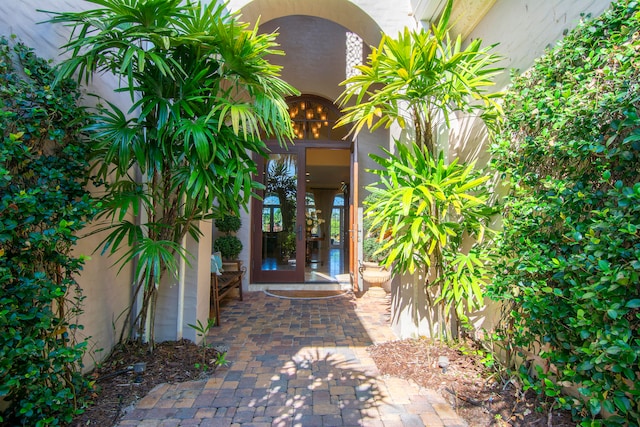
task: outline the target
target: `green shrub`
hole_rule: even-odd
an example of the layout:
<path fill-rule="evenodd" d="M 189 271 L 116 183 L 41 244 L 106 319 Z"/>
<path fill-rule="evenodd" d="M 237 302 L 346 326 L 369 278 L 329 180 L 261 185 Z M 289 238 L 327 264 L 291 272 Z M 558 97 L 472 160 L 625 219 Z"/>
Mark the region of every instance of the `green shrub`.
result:
<path fill-rule="evenodd" d="M 459 335 L 462 326 L 470 326 L 465 313 L 481 308 L 484 304 L 483 294 L 487 279 L 486 265 L 489 260 L 485 231 L 491 211 L 483 184 L 490 177 L 477 175 L 474 166 L 455 156 L 445 162 L 444 152 L 436 137 L 440 132 L 440 126 L 451 128 L 450 116 L 479 115 L 488 128 L 494 129 L 500 110 L 498 102 L 501 93 L 486 90 L 494 84 L 493 77 L 503 70 L 497 65 L 503 58 L 492 51 L 495 46 L 482 46 L 482 40 L 476 39 L 463 45 L 461 35 L 451 34 L 450 18 L 454 0 L 446 0 L 439 22 L 412 32 L 407 27 L 394 38 L 385 34 L 360 68 L 361 73 L 342 82 L 345 89 L 337 100 L 344 113 L 336 126 L 351 124 L 351 134 L 357 134 L 366 126 L 371 131 L 396 125 L 405 130 L 403 138 L 394 142 L 392 151 L 384 149 L 382 155 L 371 153 L 369 157 L 376 163 L 375 168 L 366 170 L 376 176 L 367 189 L 375 198 L 366 211 L 374 216 L 372 226 L 380 228 L 382 236 L 390 235 L 382 247 L 388 251 L 383 264 L 395 273 L 415 275 L 415 287 L 436 297 L 432 300 L 427 299 L 428 309 L 423 311 L 431 338 L 445 339 Z"/>
<path fill-rule="evenodd" d="M 278 34 L 253 31 L 220 1 L 98 0 L 79 11 L 51 12 L 49 23 L 71 27 L 64 51 L 66 58 L 58 68 L 59 76 L 86 81 L 104 73 L 113 75 L 121 85 L 115 92 L 127 92 L 135 103 L 122 109 L 107 101 L 93 113 L 94 125 L 90 127 L 97 175 L 110 183 L 104 198 L 105 237 L 101 244 L 104 253 L 118 258 L 116 262 L 120 267 L 131 263 L 137 280 L 120 335 L 120 341 L 131 339 L 148 342 L 151 351 L 154 347 L 158 297 L 164 279 L 178 275 L 180 259 L 187 261 L 190 255 L 181 242 L 187 234 L 197 241 L 201 235 L 200 222 L 210 220 L 218 211 L 239 213 L 262 186 L 255 180 L 257 165 L 253 156 L 266 154 L 266 139 L 274 139 L 284 144 L 294 136 L 285 98 L 299 92 L 280 78 L 281 66 L 268 62 L 272 55 L 282 54 L 275 40 Z M 137 169 L 147 185 L 140 185 L 140 177 L 130 172 Z M 141 220 L 134 223 L 128 220 L 132 214 Z"/>
<path fill-rule="evenodd" d="M 237 259 L 243 247 L 242 242 L 236 236 L 232 235 L 224 235 L 217 238 L 214 243 L 214 251 L 220 251 L 223 258 L 228 259 Z"/>
<path fill-rule="evenodd" d="M 637 2 L 627 0 L 616 3 L 598 19 L 583 22 L 555 48 L 544 55 L 529 72 L 516 79 L 505 100 L 506 119 L 503 131 L 493 149 L 495 167 L 508 179 L 509 191 L 504 212 L 504 230 L 500 245 L 502 258 L 492 290 L 494 298 L 505 302 L 513 316 L 505 332 L 505 342 L 528 359 L 542 358 L 535 372 L 525 364 L 520 368 L 525 384 L 555 399 L 556 405 L 572 409 L 583 425 L 638 425 L 640 421 L 640 390 L 638 374 L 640 370 L 640 187 L 638 166 L 640 162 L 640 15 Z M 580 394 L 576 399 L 560 394 L 563 385 L 576 385 Z"/>
<path fill-rule="evenodd" d="M 218 231 L 225 233 L 214 241 L 214 251 L 220 251 L 223 258 L 231 260 L 237 259 L 243 247 L 242 242 L 233 234 L 239 230 L 241 226 L 241 220 L 238 216 L 230 214 L 224 214 L 223 216 L 215 220 L 215 224 Z"/>
<path fill-rule="evenodd" d="M 227 233 L 232 232 L 236 232 L 240 229 L 241 225 L 241 221 L 239 217 L 235 215 L 231 215 L 226 214 L 219 218 L 215 219 L 215 225 L 217 229 L 221 232 Z"/>
<path fill-rule="evenodd" d="M 73 277 L 81 270 L 84 259 L 71 253 L 77 238 L 76 232 L 95 214 L 94 202 L 84 188 L 88 174 L 87 151 L 89 146 L 82 140 L 79 129 L 84 123 L 84 113 L 77 105 L 79 94 L 73 82 L 63 81 L 56 88 L 51 87 L 52 76 L 48 63 L 36 56 L 30 48 L 0 37 L 0 126 L 3 130 L 0 152 L 0 395 L 10 405 L 0 413 L 0 420 L 7 425 L 45 426 L 67 424 L 82 407 L 88 384 L 80 373 L 82 357 L 86 348 L 86 340 L 76 337 L 76 331 L 82 327 L 75 323 L 81 311 L 82 295 Z"/>

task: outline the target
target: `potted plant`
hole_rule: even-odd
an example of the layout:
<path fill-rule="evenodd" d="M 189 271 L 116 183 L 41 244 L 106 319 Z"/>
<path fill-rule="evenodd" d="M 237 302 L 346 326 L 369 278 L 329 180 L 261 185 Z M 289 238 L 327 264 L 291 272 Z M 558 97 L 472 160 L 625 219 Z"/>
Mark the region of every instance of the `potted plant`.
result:
<path fill-rule="evenodd" d="M 237 259 L 243 247 L 242 243 L 238 237 L 234 234 L 241 228 L 241 221 L 239 217 L 229 214 L 224 214 L 223 216 L 215 220 L 215 225 L 218 230 L 224 234 L 218 237 L 214 242 L 214 251 L 220 251 L 224 260 L 233 260 Z"/>

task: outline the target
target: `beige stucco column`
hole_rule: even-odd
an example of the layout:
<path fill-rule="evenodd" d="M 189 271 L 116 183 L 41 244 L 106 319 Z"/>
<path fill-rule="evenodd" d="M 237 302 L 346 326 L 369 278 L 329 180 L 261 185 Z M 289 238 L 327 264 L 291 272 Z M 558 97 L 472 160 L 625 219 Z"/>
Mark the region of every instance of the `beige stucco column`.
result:
<path fill-rule="evenodd" d="M 189 324 L 197 325 L 198 320 L 206 326 L 209 315 L 210 291 L 210 268 L 212 223 L 208 221 L 202 221 L 198 224 L 203 234 L 198 242 L 189 236 L 186 240 L 186 249 L 191 255 L 184 267 L 183 280 L 182 284 L 180 271 L 176 273 L 177 277 L 167 276 L 159 288 L 156 312 L 155 332 L 157 342 L 178 340 L 184 338 L 199 343 L 203 337 L 198 337 L 196 331 Z"/>

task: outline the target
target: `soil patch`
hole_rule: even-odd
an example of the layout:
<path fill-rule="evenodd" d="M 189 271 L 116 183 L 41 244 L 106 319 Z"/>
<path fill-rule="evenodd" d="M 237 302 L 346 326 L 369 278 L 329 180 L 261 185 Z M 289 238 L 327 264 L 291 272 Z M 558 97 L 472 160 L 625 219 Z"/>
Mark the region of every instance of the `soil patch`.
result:
<path fill-rule="evenodd" d="M 95 382 L 95 388 L 91 397 L 93 404 L 87 408 L 84 413 L 76 417 L 71 425 L 75 427 L 86 426 L 94 426 L 107 427 L 115 425 L 125 410 L 147 394 L 154 387 L 163 383 L 176 383 L 207 378 L 215 372 L 216 361 L 220 353 L 212 348 L 199 346 L 188 340 L 160 342 L 150 354 L 146 345 L 128 344 L 116 347 L 110 356 L 89 375 Z M 132 370 L 134 363 L 145 363 L 145 371 L 139 375 Z"/>
<path fill-rule="evenodd" d="M 566 411 L 547 411 L 548 406 L 532 392 L 524 393 L 515 380 L 504 379 L 483 364 L 472 342 L 467 346 L 456 349 L 424 339 L 417 340 L 410 339 L 383 343 L 369 348 L 371 356 L 382 374 L 411 380 L 422 387 L 438 391 L 452 406 L 457 413 L 468 422 L 470 427 L 491 426 L 532 427 L 575 427 L 576 423 L 572 421 L 571 414 Z M 438 364 L 445 365 L 449 362 L 445 370 Z"/>

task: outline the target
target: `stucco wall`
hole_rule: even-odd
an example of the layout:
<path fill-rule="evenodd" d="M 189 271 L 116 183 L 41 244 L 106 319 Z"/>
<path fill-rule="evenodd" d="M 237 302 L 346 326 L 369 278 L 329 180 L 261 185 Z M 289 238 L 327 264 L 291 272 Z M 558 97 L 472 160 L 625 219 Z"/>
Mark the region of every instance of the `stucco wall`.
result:
<path fill-rule="evenodd" d="M 410 0 L 395 0 L 391 2 L 376 0 L 321 0 L 229 0 L 229 8 L 234 11 L 242 11 L 242 21 L 254 23 L 259 19 L 262 24 L 279 17 L 294 15 L 302 15 L 320 17 L 336 23 L 358 34 L 370 45 L 378 45 L 382 31 L 389 34 L 395 34 L 407 25 L 416 26 L 416 22 L 412 17 Z M 301 34 L 305 28 L 299 28 Z"/>
<path fill-rule="evenodd" d="M 283 67 L 282 76 L 284 80 L 291 84 L 304 94 L 312 94 L 322 96 L 333 101 L 338 97 L 342 90 L 339 85 L 346 77 L 346 35 L 347 29 L 333 22 L 318 17 L 295 15 L 275 19 L 260 25 L 261 32 L 271 32 L 276 31 L 280 34 L 277 39 L 281 49 L 286 52 L 286 56 L 276 56 L 270 57 L 270 61 Z"/>
<path fill-rule="evenodd" d="M 523 72 L 531 66 L 536 58 L 540 57 L 546 48 L 554 45 L 563 37 L 563 33 L 574 28 L 580 20 L 582 14 L 600 15 L 610 4 L 612 0 L 584 0 L 578 1 L 556 0 L 546 0 L 542 2 L 533 2 L 529 0 L 498 0 L 494 6 L 469 35 L 468 40 L 479 38 L 487 45 L 500 43 L 496 50 L 508 59 L 502 65 L 509 69 L 515 69 Z M 509 73 L 505 72 L 497 81 L 497 88 L 504 87 L 509 81 Z"/>
<path fill-rule="evenodd" d="M 209 317 L 210 287 L 210 268 L 212 225 L 210 221 L 201 221 L 198 225 L 203 234 L 197 242 L 190 236 L 186 238 L 186 248 L 190 255 L 185 267 L 183 285 L 180 284 L 180 274 L 176 277 L 168 275 L 159 288 L 156 313 L 155 336 L 157 341 L 171 341 L 185 338 L 195 342 L 200 342 L 203 337 L 198 337 L 195 329 L 188 324 L 197 325 L 199 320 L 202 325 L 206 325 Z"/>

